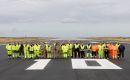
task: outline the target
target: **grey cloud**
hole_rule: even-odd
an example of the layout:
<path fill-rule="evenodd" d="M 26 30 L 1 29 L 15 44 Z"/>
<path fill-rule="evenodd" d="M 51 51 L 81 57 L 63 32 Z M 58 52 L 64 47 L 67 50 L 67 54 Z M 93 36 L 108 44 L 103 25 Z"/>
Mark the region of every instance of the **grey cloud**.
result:
<path fill-rule="evenodd" d="M 116 0 L 111 0 L 107 1 L 103 0 L 94 0 L 90 1 L 86 0 L 62 0 L 64 1 L 58 0 L 51 0 L 47 1 L 37 0 L 39 1 L 33 0 L 14 0 L 14 2 L 12 1 L 6 3 L 10 6 L 3 5 L 0 9 L 1 11 L 1 13 L 0 13 L 2 17 L 0 19 L 1 19 L 0 21 L 15 22 L 42 22 L 46 21 L 51 22 L 49 21 L 54 22 L 59 20 L 60 23 L 62 19 L 67 17 L 77 19 L 81 21 L 79 22 L 93 22 L 98 21 L 96 22 L 103 21 L 112 21 L 112 22 L 116 20 L 118 21 L 120 21 L 116 19 L 118 18 L 119 19 L 118 17 L 123 17 L 127 15 L 127 18 L 124 18 L 123 20 L 128 20 L 130 16 L 129 11 L 128 3 L 126 4 L 125 5 L 123 1 L 123 3 Z M 8 16 L 8 19 L 5 17 Z M 121 8 L 123 7 L 124 5 L 124 8 Z M 122 18 L 120 20 L 122 21 Z M 3 2 L 4 3 L 7 1 Z M 122 7 L 120 7 L 121 5 Z"/>
<path fill-rule="evenodd" d="M 130 23 L 130 1 L 128 0 L 79 0 L 0 0 L 0 29 L 1 27 L 0 33 L 5 36 L 26 36 L 24 35 L 33 36 L 61 36 L 68 37 L 69 33 L 69 37 L 78 36 L 115 36 L 120 35 L 127 36 L 130 34 L 128 30 L 129 26 L 130 26 L 129 21 Z M 113 28 L 118 30 L 114 32 Z M 113 31 L 113 33 L 111 33 L 111 28 Z M 16 32 L 18 33 L 16 35 L 15 31 Z M 78 34 L 78 33 L 82 33 L 83 34 Z"/>
<path fill-rule="evenodd" d="M 63 23 L 75 23 L 80 22 L 76 19 L 72 18 L 64 18 L 64 19 L 60 21 Z"/>

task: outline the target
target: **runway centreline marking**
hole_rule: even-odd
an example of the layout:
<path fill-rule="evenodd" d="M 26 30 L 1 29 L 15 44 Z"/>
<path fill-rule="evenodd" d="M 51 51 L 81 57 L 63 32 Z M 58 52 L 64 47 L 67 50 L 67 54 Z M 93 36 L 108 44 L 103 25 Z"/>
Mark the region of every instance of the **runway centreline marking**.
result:
<path fill-rule="evenodd" d="M 37 59 L 34 61 L 38 61 L 26 69 L 27 70 L 43 70 L 51 60 L 52 59 Z"/>
<path fill-rule="evenodd" d="M 71 59 L 72 65 L 72 69 L 122 69 L 122 68 L 118 66 L 106 59 Z M 88 66 L 85 61 L 94 61 L 100 64 L 102 66 Z"/>

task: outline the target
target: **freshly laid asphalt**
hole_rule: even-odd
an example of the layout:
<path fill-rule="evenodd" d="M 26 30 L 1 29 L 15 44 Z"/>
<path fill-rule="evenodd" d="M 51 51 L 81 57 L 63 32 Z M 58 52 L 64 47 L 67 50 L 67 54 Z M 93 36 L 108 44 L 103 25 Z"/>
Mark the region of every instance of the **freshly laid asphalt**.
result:
<path fill-rule="evenodd" d="M 44 70 L 35 70 L 29 71 L 25 69 L 27 68 L 34 63 L 36 62 L 33 60 L 12 59 L 8 59 L 7 56 L 6 49 L 5 51 L 5 46 L 3 45 L 0 46 L 0 80 L 130 80 L 130 44 L 125 44 L 126 48 L 125 54 L 125 58 L 124 59 L 116 60 L 110 60 L 110 61 L 124 69 L 118 70 L 106 70 L 102 69 L 98 70 L 84 70 L 86 69 L 80 70 L 81 69 L 77 70 L 72 69 L 71 59 L 52 59 L 45 68 Z"/>

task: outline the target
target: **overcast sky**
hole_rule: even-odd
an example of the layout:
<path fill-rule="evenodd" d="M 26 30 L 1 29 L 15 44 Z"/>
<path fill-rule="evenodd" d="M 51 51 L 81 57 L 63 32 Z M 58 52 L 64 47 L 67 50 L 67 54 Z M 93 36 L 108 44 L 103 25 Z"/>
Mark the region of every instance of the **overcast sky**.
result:
<path fill-rule="evenodd" d="M 126 36 L 126 37 L 130 35 L 130 0 L 0 0 L 0 36 L 27 36 L 48 37 L 66 37 L 70 38 L 80 37 L 84 37 L 105 36 Z"/>

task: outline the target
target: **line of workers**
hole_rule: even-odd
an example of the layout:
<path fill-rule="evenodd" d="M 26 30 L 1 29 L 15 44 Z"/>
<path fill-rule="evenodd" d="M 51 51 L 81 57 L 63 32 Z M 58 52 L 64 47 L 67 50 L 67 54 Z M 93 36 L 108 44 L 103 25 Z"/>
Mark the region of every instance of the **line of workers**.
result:
<path fill-rule="evenodd" d="M 125 46 L 123 44 L 115 43 L 99 43 L 85 44 L 81 44 L 77 43 L 73 44 L 69 43 L 59 44 L 56 43 L 52 44 L 47 43 L 41 44 L 35 43 L 37 44 L 32 43 L 30 44 L 28 43 L 24 44 L 14 43 L 10 43 L 12 44 L 7 44 L 6 46 L 8 57 L 9 58 L 22 58 L 26 59 L 31 58 L 102 58 L 100 59 L 104 58 L 109 59 L 109 58 L 114 59 L 123 58 L 124 56 Z"/>

